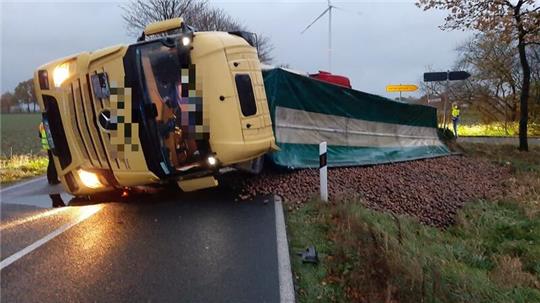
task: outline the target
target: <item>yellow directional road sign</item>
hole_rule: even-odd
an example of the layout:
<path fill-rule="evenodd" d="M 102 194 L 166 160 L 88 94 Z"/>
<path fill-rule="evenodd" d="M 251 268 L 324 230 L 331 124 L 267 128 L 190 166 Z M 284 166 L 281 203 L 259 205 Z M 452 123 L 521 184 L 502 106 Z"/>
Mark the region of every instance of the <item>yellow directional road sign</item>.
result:
<path fill-rule="evenodd" d="M 401 85 L 390 85 L 386 86 L 386 91 L 389 92 L 412 92 L 417 90 L 418 88 L 418 86 L 410 84 L 405 85 Z"/>

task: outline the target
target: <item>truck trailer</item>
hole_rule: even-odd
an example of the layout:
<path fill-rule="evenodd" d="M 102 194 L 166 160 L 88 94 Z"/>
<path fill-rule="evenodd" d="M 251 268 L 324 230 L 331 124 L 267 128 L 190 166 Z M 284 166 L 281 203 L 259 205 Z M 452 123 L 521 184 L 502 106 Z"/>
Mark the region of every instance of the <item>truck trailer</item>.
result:
<path fill-rule="evenodd" d="M 401 103 L 379 96 L 352 89 L 348 80 L 325 77 L 319 77 L 291 70 L 266 66 L 262 68 L 257 55 L 255 35 L 244 32 L 196 32 L 180 18 L 149 24 L 135 44 L 114 46 L 93 52 L 85 52 L 57 60 L 39 67 L 34 76 L 35 89 L 56 168 L 66 190 L 77 197 L 103 192 L 164 184 L 177 183 L 185 192 L 215 186 L 221 168 L 233 167 L 255 173 L 262 169 L 263 157 L 277 165 L 291 169 L 319 167 L 318 145 L 322 142 L 328 143 L 328 167 L 371 165 L 449 155 L 448 147 L 438 138 L 436 109 L 428 106 Z"/>

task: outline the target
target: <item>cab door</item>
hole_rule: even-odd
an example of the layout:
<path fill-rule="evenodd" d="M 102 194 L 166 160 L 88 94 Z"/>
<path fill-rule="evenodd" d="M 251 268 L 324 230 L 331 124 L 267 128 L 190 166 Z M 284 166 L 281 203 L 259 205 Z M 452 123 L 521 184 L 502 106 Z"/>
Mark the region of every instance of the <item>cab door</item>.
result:
<path fill-rule="evenodd" d="M 265 139 L 272 135 L 271 121 L 269 113 L 265 90 L 259 61 L 255 52 L 246 46 L 231 49 L 227 49 L 227 57 L 235 86 L 236 94 L 240 109 L 240 119 L 244 141 L 256 141 Z"/>

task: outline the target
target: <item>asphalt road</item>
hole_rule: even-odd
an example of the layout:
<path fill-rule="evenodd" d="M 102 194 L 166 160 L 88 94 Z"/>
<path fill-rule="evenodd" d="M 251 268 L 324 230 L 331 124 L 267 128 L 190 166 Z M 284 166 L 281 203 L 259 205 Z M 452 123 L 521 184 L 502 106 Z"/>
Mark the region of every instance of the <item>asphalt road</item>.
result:
<path fill-rule="evenodd" d="M 192 193 L 166 193 L 132 196 L 125 201 L 104 201 L 98 204 L 53 208 L 48 193 L 61 193 L 61 187 L 48 187 L 42 178 L 30 184 L 2 190 L 0 273 L 2 302 L 242 302 L 276 302 L 293 300 L 284 284 L 291 286 L 288 254 L 278 236 L 284 229 L 280 202 L 275 203 L 274 197 L 260 197 L 250 202 L 235 202 L 233 194 L 224 187 Z M 63 200 L 67 203 L 70 197 L 64 193 Z M 276 220 L 281 223 L 276 230 Z"/>

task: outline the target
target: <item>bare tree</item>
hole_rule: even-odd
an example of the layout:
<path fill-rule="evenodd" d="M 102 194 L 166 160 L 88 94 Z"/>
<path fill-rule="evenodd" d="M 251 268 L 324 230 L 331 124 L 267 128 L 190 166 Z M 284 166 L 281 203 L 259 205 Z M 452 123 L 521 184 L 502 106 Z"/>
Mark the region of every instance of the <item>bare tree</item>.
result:
<path fill-rule="evenodd" d="M 10 92 L 6 92 L 0 96 L 0 102 L 1 112 L 4 113 L 9 113 L 11 110 L 11 106 L 15 105 L 14 104 L 14 98 L 12 93 Z"/>
<path fill-rule="evenodd" d="M 445 29 L 472 29 L 489 34 L 497 34 L 508 43 L 515 43 L 519 55 L 519 59 L 522 72 L 520 99 L 519 150 L 528 151 L 527 131 L 528 115 L 528 104 L 530 92 L 531 76 L 531 70 L 527 55 L 527 46 L 540 43 L 540 5 L 534 0 L 417 0 L 417 5 L 425 10 L 434 9 L 445 10 L 449 13 L 445 19 L 445 24 L 440 28 Z"/>
<path fill-rule="evenodd" d="M 521 85 L 521 79 L 522 75 L 518 52 L 514 45 L 506 43 L 497 35 L 479 33 L 457 48 L 458 57 L 452 69 L 469 71 L 472 75 L 467 81 L 460 81 L 450 82 L 449 99 L 466 105 L 470 114 L 484 123 L 489 123 L 503 120 L 508 131 L 509 122 L 514 122 L 519 120 Z M 531 91 L 529 101 L 529 127 L 533 127 L 540 122 L 540 45 L 533 44 L 528 49 L 527 56 L 531 66 Z M 443 110 L 441 102 L 427 103 L 427 96 L 433 99 L 446 94 L 446 83 L 436 82 L 424 82 L 420 80 L 420 87 L 425 95 L 420 102 Z M 426 71 L 433 71 L 432 67 L 427 66 Z"/>
<path fill-rule="evenodd" d="M 200 31 L 249 31 L 246 27 L 235 19 L 222 9 L 211 7 L 206 0 L 135 0 L 121 6 L 124 12 L 123 17 L 127 27 L 128 34 L 134 37 L 139 36 L 146 26 L 153 22 L 160 21 L 177 17 L 182 17 L 187 24 Z M 258 54 L 261 62 L 268 63 L 272 62 L 271 52 L 273 48 L 268 37 L 258 34 L 257 44 Z"/>
<path fill-rule="evenodd" d="M 498 35 L 492 35 L 480 34 L 472 39 L 459 48 L 460 54 L 459 63 L 467 70 L 471 71 L 474 77 L 471 80 L 473 85 L 471 87 L 474 91 L 475 102 L 484 108 L 485 111 L 490 111 L 495 115 L 504 119 L 505 123 L 511 121 L 517 121 L 520 109 L 519 102 L 519 98 L 521 90 L 521 80 L 522 75 L 518 55 L 515 46 L 502 41 Z"/>
<path fill-rule="evenodd" d="M 27 106 L 27 112 L 31 112 L 30 105 L 30 104 L 35 103 L 36 98 L 35 95 L 33 79 L 28 79 L 30 80 L 19 82 L 14 91 L 13 98 L 14 98 L 16 102 L 26 104 Z M 34 106 L 34 111 L 35 109 L 35 104 Z"/>
<path fill-rule="evenodd" d="M 540 123 L 540 44 L 533 44 L 529 49 L 529 54 L 530 62 L 532 67 L 531 79 L 532 83 L 531 88 L 531 93 L 533 98 L 533 102 L 536 111 L 533 113 L 533 117 L 536 117 L 537 122 Z"/>

